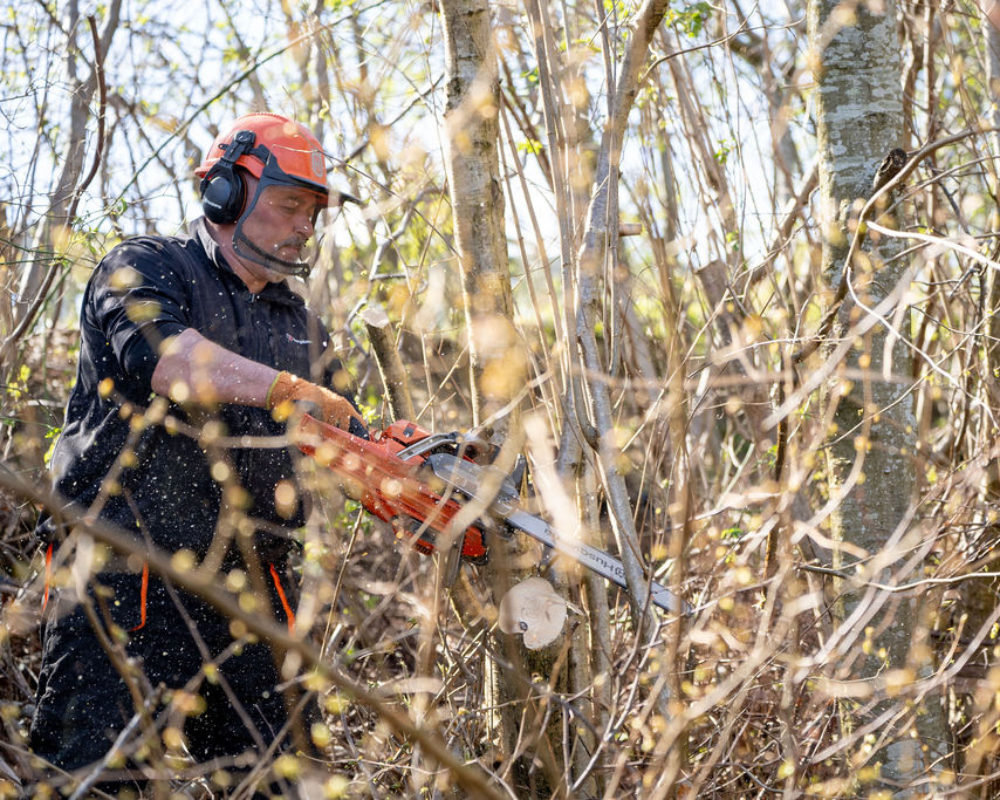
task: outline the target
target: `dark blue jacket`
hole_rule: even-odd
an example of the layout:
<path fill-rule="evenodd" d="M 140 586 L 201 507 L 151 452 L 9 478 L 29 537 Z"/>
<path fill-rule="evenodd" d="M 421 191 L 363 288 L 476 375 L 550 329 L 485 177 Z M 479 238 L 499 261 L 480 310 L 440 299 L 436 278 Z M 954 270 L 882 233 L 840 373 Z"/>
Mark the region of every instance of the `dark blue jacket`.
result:
<path fill-rule="evenodd" d="M 165 423 L 139 424 L 153 397 L 150 383 L 163 340 L 190 327 L 232 352 L 338 390 L 346 396 L 349 382 L 338 361 L 329 356 L 329 335 L 318 319 L 284 283 L 272 283 L 255 296 L 231 270 L 200 219 L 193 224 L 187 237 L 134 237 L 115 248 L 102 260 L 88 283 L 82 304 L 80 356 L 77 379 L 67 405 L 65 425 L 55 448 L 51 464 L 58 492 L 86 508 L 98 502 L 101 516 L 169 550 L 187 548 L 203 556 L 215 535 L 224 496 L 236 499 L 245 489 L 245 513 L 251 517 L 261 555 L 273 561 L 287 550 L 287 530 L 304 524 L 302 501 L 293 508 L 275 506 L 275 489 L 281 481 L 294 481 L 293 456 L 289 448 L 206 447 L 184 432 L 186 425 L 201 430 L 206 422 L 222 423 L 218 431 L 226 436 L 270 437 L 283 435 L 285 428 L 264 409 L 224 404 L 211 413 L 189 413 L 175 404 L 169 405 Z"/>

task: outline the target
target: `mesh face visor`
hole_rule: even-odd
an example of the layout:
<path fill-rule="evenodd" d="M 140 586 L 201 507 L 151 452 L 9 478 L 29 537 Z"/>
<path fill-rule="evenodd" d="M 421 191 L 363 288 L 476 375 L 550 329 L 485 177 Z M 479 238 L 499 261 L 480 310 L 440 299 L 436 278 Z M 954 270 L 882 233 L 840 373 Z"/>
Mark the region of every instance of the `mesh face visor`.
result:
<path fill-rule="evenodd" d="M 316 236 L 312 233 L 320 213 L 330 203 L 326 187 L 286 174 L 278 165 L 273 155 L 269 154 L 254 194 L 237 223 L 233 238 L 234 249 L 239 256 L 281 274 L 305 277 L 309 272 L 316 256 Z M 303 223 L 304 219 L 309 221 L 308 232 Z"/>

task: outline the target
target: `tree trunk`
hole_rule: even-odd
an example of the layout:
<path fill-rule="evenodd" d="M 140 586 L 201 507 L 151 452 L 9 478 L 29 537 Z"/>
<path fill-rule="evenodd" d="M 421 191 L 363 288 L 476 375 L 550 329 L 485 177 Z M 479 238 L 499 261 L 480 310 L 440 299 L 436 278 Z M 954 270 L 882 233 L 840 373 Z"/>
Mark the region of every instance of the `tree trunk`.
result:
<path fill-rule="evenodd" d="M 473 421 L 476 426 L 505 405 L 523 385 L 527 364 L 511 321 L 513 305 L 509 277 L 504 224 L 504 199 L 499 170 L 499 89 L 496 52 L 486 0 L 442 0 L 447 65 L 446 168 L 453 213 L 454 232 L 462 278 L 473 382 Z"/>
<path fill-rule="evenodd" d="M 513 305 L 508 268 L 504 219 L 504 199 L 499 168 L 499 90 L 497 57 L 487 0 L 440 0 L 446 45 L 447 107 L 445 118 L 446 168 L 452 207 L 454 233 L 462 280 L 471 370 L 473 425 L 489 423 L 501 439 L 517 417 L 509 407 L 525 383 L 528 362 L 512 322 Z M 517 754 L 520 721 L 542 718 L 542 708 L 529 709 L 523 714 L 519 704 L 530 701 L 530 688 L 523 677 L 533 672 L 548 676 L 553 666 L 553 654 L 548 651 L 528 655 L 519 644 L 507 637 L 492 644 L 495 651 L 505 654 L 502 668 L 488 658 L 484 664 L 486 700 L 499 758 L 504 761 Z M 515 581 L 526 576 L 528 563 L 537 563 L 537 559 L 520 557 L 528 546 L 524 537 L 514 537 L 509 543 L 493 538 L 490 559 L 484 571 L 497 603 Z M 539 737 L 534 749 L 544 766 L 551 789 L 557 788 L 558 775 L 552 753 L 559 751 L 559 735 L 546 739 L 543 730 L 527 730 L 528 737 Z M 533 753 L 514 766 L 521 779 L 535 760 Z"/>
<path fill-rule="evenodd" d="M 599 276 L 609 249 L 617 246 L 618 225 L 617 214 L 609 225 L 609 212 L 617 208 L 618 170 L 626 122 L 639 87 L 639 74 L 648 54 L 649 43 L 667 8 L 667 0 L 648 0 L 638 12 L 636 25 L 629 39 L 630 46 L 622 66 L 611 115 L 603 137 L 595 173 L 594 188 L 587 214 L 582 244 L 577 257 L 578 273 L 576 333 L 585 374 L 591 376 L 587 388 L 591 398 L 597 439 L 591 442 L 597 452 L 616 534 L 630 593 L 638 610 L 647 606 L 646 580 L 639 556 L 640 550 L 623 477 L 615 465 L 615 454 L 612 442 L 614 425 L 610 394 L 603 378 L 607 368 L 601 362 L 594 332 L 600 299 Z M 589 420 L 581 420 L 585 427 L 592 426 Z"/>
<path fill-rule="evenodd" d="M 862 2 L 846 13 L 840 0 L 811 0 L 807 13 L 811 45 L 818 58 L 816 103 L 820 167 L 819 180 L 823 240 L 822 267 L 831 284 L 848 281 L 836 334 L 854 338 L 851 327 L 864 319 L 908 278 L 902 240 L 871 234 L 867 251 L 854 250 L 850 265 L 846 263 L 860 205 L 871 195 L 875 171 L 891 149 L 900 146 L 903 129 L 900 50 L 895 21 L 895 3 L 890 0 L 877 10 Z M 840 499 L 832 521 L 833 564 L 868 581 L 891 582 L 904 561 L 920 543 L 912 516 L 919 487 L 915 414 L 905 381 L 892 378 L 911 375 L 911 352 L 904 342 L 909 333 L 908 314 L 897 316 L 895 305 L 882 316 L 895 321 L 894 330 L 880 320 L 858 341 L 830 386 L 827 400 L 835 405 L 833 434 L 826 448 L 830 497 Z M 884 696 L 879 676 L 894 675 L 911 683 L 934 669 L 926 652 L 914 639 L 920 610 L 905 598 L 895 606 L 892 595 L 846 580 L 834 588 L 844 593 L 837 607 L 840 626 L 828 644 L 834 662 L 842 658 L 846 667 L 836 677 L 863 681 L 877 699 Z M 923 742 L 908 731 L 915 722 L 910 716 L 871 760 L 883 762 L 881 774 L 891 786 L 908 786 L 923 770 L 923 760 L 941 755 L 942 716 L 929 698 L 919 727 Z M 874 716 L 893 701 L 884 700 L 869 707 Z M 846 718 L 846 726 L 863 725 L 866 718 Z M 880 220 L 891 229 L 898 226 L 889 214 Z"/>
<path fill-rule="evenodd" d="M 996 758 L 995 749 L 980 745 L 991 740 L 996 722 L 996 708 L 973 694 L 966 702 L 973 704 L 982 716 L 959 764 L 962 772 L 973 780 L 989 775 Z M 975 632 L 988 621 L 996 607 L 1000 580 L 990 578 L 964 582 L 959 588 L 958 614 L 965 619 L 964 630 Z M 1000 95 L 1000 4 L 986 3 L 982 27 L 989 92 L 994 98 Z M 1000 412 L 1000 383 L 996 378 L 1000 357 L 1000 316 L 992 312 L 989 317 L 989 344 L 983 348 L 984 366 L 981 373 L 986 383 L 984 395 L 994 415 Z M 1000 177 L 997 172 L 1000 155 L 1000 108 L 994 102 L 986 114 L 992 130 L 987 141 L 991 157 L 985 161 L 995 199 L 1000 188 Z M 1000 309 L 1000 281 L 995 270 L 989 270 L 986 275 L 987 297 L 986 309 Z M 1000 496 L 1000 461 L 994 460 L 989 466 L 984 494 L 989 498 Z M 995 231 L 1000 224 L 1000 209 L 995 205 L 992 210 L 990 226 Z M 996 668 L 996 649 L 986 656 L 987 671 Z M 996 526 L 988 528 L 990 537 L 996 537 Z M 996 785 L 994 781 L 986 786 L 992 788 Z"/>
<path fill-rule="evenodd" d="M 410 391 L 408 374 L 404 366 L 394 338 L 389 329 L 389 318 L 382 305 L 368 307 L 361 315 L 364 322 L 378 370 L 388 397 L 391 417 L 394 421 L 402 419 L 413 420 L 416 416 Z"/>
<path fill-rule="evenodd" d="M 594 450 L 637 624 L 641 641 L 656 629 L 655 616 L 648 602 L 647 581 L 627 488 L 617 462 L 614 413 L 608 384 L 603 377 L 608 371 L 601 358 L 595 334 L 601 295 L 600 280 L 607 257 L 618 245 L 618 190 L 620 161 L 627 120 L 640 87 L 640 74 L 648 57 L 651 39 L 661 22 L 668 6 L 668 0 L 646 0 L 638 10 L 628 38 L 628 49 L 621 66 L 595 169 L 591 199 L 585 219 L 581 245 L 577 253 L 576 334 L 593 419 L 579 419 L 580 428 L 592 432 L 588 442 Z M 670 716 L 670 687 L 677 684 L 676 674 L 672 670 L 680 634 L 680 625 L 674 625 L 662 663 L 670 679 L 655 700 L 660 714 L 667 720 Z M 678 524 L 671 538 L 670 556 L 680 555 L 688 526 L 688 492 L 686 486 L 676 501 Z M 680 748 L 673 747 L 666 753 L 659 754 L 664 761 L 660 780 L 669 785 L 676 776 L 682 762 Z M 671 432 L 684 442 L 682 427 L 687 407 L 678 399 L 671 412 Z M 677 454 L 679 460 L 683 458 L 682 447 Z"/>

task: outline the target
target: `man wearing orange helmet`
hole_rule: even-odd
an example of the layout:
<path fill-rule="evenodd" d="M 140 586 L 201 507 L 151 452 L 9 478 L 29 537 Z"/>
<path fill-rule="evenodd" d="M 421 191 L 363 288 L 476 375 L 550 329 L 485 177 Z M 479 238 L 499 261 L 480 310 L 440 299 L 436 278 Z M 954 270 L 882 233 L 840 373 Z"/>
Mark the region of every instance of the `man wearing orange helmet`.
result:
<path fill-rule="evenodd" d="M 253 447 L 254 437 L 279 438 L 296 403 L 334 424 L 364 436 L 364 423 L 346 392 L 345 372 L 329 354 L 329 334 L 284 278 L 308 272 L 308 250 L 320 211 L 330 203 L 325 161 L 321 145 L 306 128 L 276 114 L 252 114 L 239 119 L 215 140 L 198 169 L 204 214 L 182 237 L 136 237 L 117 246 L 99 264 L 86 288 L 81 314 L 81 347 L 77 378 L 67 406 L 66 421 L 51 462 L 56 488 L 65 497 L 166 551 L 190 550 L 199 561 L 214 564 L 232 585 L 267 586 L 266 609 L 293 624 L 287 575 L 289 556 L 296 546 L 292 533 L 306 519 L 289 448 Z M 123 679 L 102 648 L 127 631 L 124 654 L 143 670 L 130 678 L 131 686 L 193 690 L 200 697 L 183 726 L 184 748 L 198 763 L 255 764 L 273 742 L 293 729 L 272 652 L 266 643 L 233 642 L 229 621 L 206 604 L 122 559 L 112 559 L 89 581 L 86 598 L 54 586 L 46 606 L 42 664 L 30 742 L 34 753 L 60 770 L 98 776 L 101 789 L 142 783 L 148 728 L 134 723 L 159 709 L 137 709 Z M 55 565 L 72 551 L 73 537 L 48 518 L 40 527 Z M 209 422 L 230 444 L 212 444 L 200 437 Z M 102 620 L 96 632 L 86 614 L 87 605 Z"/>

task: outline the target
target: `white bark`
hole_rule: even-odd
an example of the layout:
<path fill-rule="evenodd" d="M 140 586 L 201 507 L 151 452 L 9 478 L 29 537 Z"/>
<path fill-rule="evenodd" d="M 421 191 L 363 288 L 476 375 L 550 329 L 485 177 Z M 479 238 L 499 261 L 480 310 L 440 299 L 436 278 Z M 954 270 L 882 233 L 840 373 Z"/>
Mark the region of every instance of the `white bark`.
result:
<path fill-rule="evenodd" d="M 817 126 L 820 164 L 819 185 L 823 234 L 823 269 L 830 282 L 849 281 L 839 333 L 851 337 L 850 327 L 891 294 L 907 273 L 900 240 L 871 238 L 867 252 L 844 264 L 852 231 L 848 222 L 858 199 L 869 197 L 875 170 L 892 148 L 901 146 L 903 115 L 900 49 L 892 0 L 877 9 L 871 4 L 846 5 L 838 0 L 811 0 L 808 11 L 810 44 L 817 63 Z M 827 400 L 838 404 L 834 417 L 836 431 L 827 448 L 830 493 L 843 493 L 833 526 L 834 537 L 848 546 L 831 554 L 834 565 L 856 561 L 845 552 L 866 552 L 873 560 L 862 559 L 861 574 L 872 580 L 893 581 L 893 574 L 921 543 L 912 516 L 918 486 L 915 417 L 906 379 L 911 373 L 911 355 L 903 339 L 909 334 L 908 315 L 903 313 L 894 332 L 879 322 L 841 366 L 865 374 L 863 379 L 834 378 Z M 839 609 L 840 626 L 827 664 L 842 663 L 838 677 L 866 680 L 878 692 L 877 676 L 888 670 L 910 670 L 915 679 L 933 668 L 915 644 L 917 609 L 905 598 L 896 608 L 888 593 L 856 590 L 846 583 L 834 588 L 847 592 Z M 936 758 L 942 751 L 943 717 L 930 698 L 919 726 L 923 741 L 904 730 L 893 731 L 885 748 L 871 757 L 883 762 L 882 775 L 891 786 L 910 786 L 922 773 L 926 754 Z M 870 657 L 859 655 L 867 626 L 876 626 Z M 896 797 L 910 796 L 917 789 L 903 789 Z M 894 700 L 873 706 L 875 714 Z M 867 720 L 857 717 L 849 722 L 861 726 Z"/>

